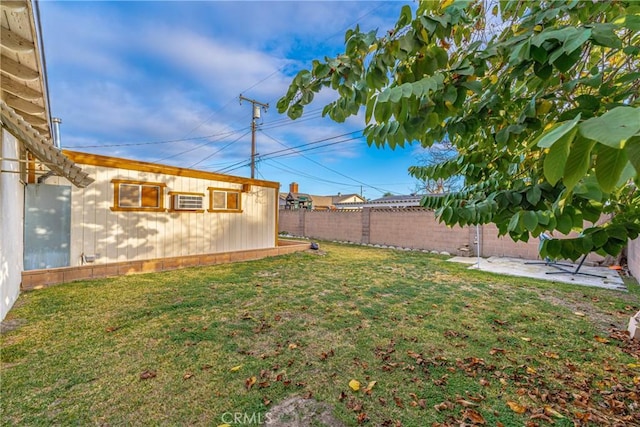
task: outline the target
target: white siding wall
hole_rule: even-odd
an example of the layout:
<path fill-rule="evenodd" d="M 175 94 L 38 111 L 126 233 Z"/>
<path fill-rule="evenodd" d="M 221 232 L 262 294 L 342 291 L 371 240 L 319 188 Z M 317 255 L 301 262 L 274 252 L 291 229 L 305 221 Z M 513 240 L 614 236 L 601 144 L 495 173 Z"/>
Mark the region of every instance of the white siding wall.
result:
<path fill-rule="evenodd" d="M 252 185 L 249 192 L 241 193 L 243 213 L 193 212 L 114 212 L 109 209 L 113 206 L 114 189 L 111 179 L 126 179 L 166 184 L 164 199 L 165 209 L 170 207 L 169 191 L 205 193 L 204 208 L 209 206 L 209 187 L 241 190 L 240 184 L 194 178 L 79 164 L 84 170 L 97 180 L 85 189 L 73 187 L 72 194 L 71 265 L 81 265 L 81 254 L 98 255 L 96 264 L 215 253 L 276 247 L 276 215 L 277 189 Z M 64 184 L 66 180 L 54 177 L 46 181 L 50 184 Z"/>
<path fill-rule="evenodd" d="M 0 151 L 0 170 L 0 225 L 0 320 L 4 319 L 6 315 L 17 299 L 20 291 L 21 275 L 23 268 L 23 221 L 24 187 L 20 179 L 20 168 L 18 162 L 4 159 L 19 159 L 19 144 L 15 137 L 2 128 Z"/>

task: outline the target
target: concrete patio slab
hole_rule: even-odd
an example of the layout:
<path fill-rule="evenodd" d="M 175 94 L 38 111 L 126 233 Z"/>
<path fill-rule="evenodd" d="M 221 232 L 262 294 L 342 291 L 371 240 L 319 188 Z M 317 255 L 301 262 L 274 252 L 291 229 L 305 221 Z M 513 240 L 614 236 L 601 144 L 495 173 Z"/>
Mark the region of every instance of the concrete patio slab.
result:
<path fill-rule="evenodd" d="M 583 265 L 578 272 L 590 274 L 571 274 L 545 264 L 541 261 L 502 257 L 479 258 L 479 270 L 501 274 L 531 278 L 586 286 L 590 286 L 620 291 L 627 291 L 626 287 L 618 272 L 607 267 L 596 267 Z M 452 257 L 449 261 L 469 264 L 471 269 L 478 269 L 478 258 L 466 257 Z M 563 270 L 575 271 L 577 265 L 562 263 Z M 603 276 L 595 277 L 590 275 Z"/>

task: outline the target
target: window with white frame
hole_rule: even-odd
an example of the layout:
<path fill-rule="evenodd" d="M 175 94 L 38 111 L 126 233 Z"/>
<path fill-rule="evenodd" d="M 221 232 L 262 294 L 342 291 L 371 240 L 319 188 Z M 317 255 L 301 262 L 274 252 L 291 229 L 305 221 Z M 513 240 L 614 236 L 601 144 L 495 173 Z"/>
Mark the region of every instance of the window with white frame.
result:
<path fill-rule="evenodd" d="M 121 210 L 134 211 L 164 211 L 164 188 L 167 184 L 159 183 L 147 182 L 123 180 L 116 179 L 111 181 L 114 185 L 114 203 L 111 209 L 115 211 Z"/>
<path fill-rule="evenodd" d="M 217 188 L 209 188 L 210 196 L 209 212 L 241 212 L 241 194 L 240 190 Z"/>

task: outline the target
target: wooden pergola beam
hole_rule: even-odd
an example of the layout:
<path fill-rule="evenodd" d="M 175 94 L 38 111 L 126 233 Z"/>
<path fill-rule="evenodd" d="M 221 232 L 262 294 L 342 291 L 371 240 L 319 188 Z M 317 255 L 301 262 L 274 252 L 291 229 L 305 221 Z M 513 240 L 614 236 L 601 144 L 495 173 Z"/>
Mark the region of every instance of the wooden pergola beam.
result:
<path fill-rule="evenodd" d="M 30 102 L 16 96 L 10 94 L 6 94 L 5 101 L 8 105 L 16 110 L 19 110 L 32 115 L 36 115 L 45 116 L 45 110 L 43 106 L 35 103 Z"/>
<path fill-rule="evenodd" d="M 21 12 L 25 10 L 27 6 L 27 5 L 26 1 L 22 0 L 23 1 L 17 0 L 2 0 L 4 1 L 0 2 L 0 7 L 3 9 L 12 11 L 17 12 Z"/>
<path fill-rule="evenodd" d="M 4 55 L 0 55 L 0 61 L 2 64 L 1 71 L 6 74 L 10 75 L 20 80 L 27 81 L 32 81 L 36 80 L 40 77 L 39 72 L 28 67 Z"/>
<path fill-rule="evenodd" d="M 38 100 L 43 98 L 43 94 L 36 90 L 32 89 L 17 81 L 3 74 L 0 77 L 0 82 L 2 90 L 10 93 L 18 97 L 29 100 Z"/>
<path fill-rule="evenodd" d="M 4 47 L 15 52 L 20 53 L 27 53 L 35 51 L 35 46 L 33 42 L 26 39 L 13 32 L 9 29 L 4 27 L 0 27 L 0 44 Z"/>

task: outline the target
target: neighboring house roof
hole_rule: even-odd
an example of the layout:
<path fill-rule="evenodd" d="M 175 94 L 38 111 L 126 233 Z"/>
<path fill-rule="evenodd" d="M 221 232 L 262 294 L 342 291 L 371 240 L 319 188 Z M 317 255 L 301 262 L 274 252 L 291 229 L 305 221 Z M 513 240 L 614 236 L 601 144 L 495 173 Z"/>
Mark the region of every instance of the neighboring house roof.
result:
<path fill-rule="evenodd" d="M 304 193 L 288 193 L 287 198 L 286 196 L 287 201 L 312 201 L 313 199 L 311 195 Z"/>
<path fill-rule="evenodd" d="M 417 207 L 421 207 L 420 203 L 424 195 L 397 195 L 395 196 L 388 196 L 364 202 L 365 203 L 345 203 L 338 205 L 344 209 L 351 208 L 356 209 L 365 208 L 394 208 Z M 436 194 L 432 194 L 432 196 L 440 196 Z"/>
<path fill-rule="evenodd" d="M 332 196 L 330 196 L 332 199 L 333 204 L 348 203 L 360 202 L 364 202 L 365 200 L 363 197 L 358 194 L 354 193 L 350 194 L 340 194 Z"/>
<path fill-rule="evenodd" d="M 373 205 L 394 206 L 401 206 L 405 207 L 412 206 L 420 206 L 420 202 L 423 196 L 421 195 L 395 195 L 393 196 L 388 196 L 372 200 L 366 203 Z"/>
<path fill-rule="evenodd" d="M 318 208 L 323 207 L 329 208 L 333 206 L 334 205 L 332 196 L 322 196 L 313 195 L 309 196 L 312 198 L 314 208 Z"/>
<path fill-rule="evenodd" d="M 94 181 L 69 159 L 52 145 L 46 71 L 41 40 L 39 21 L 34 14 L 34 4 L 37 12 L 37 3 L 25 0 L 19 1 L 1 1 L 0 6 L 0 43 L 2 50 L 0 65 L 0 96 L 0 119 L 2 126 L 21 140 L 27 150 L 31 153 L 50 170 L 66 178 L 78 187 L 85 187 Z"/>

